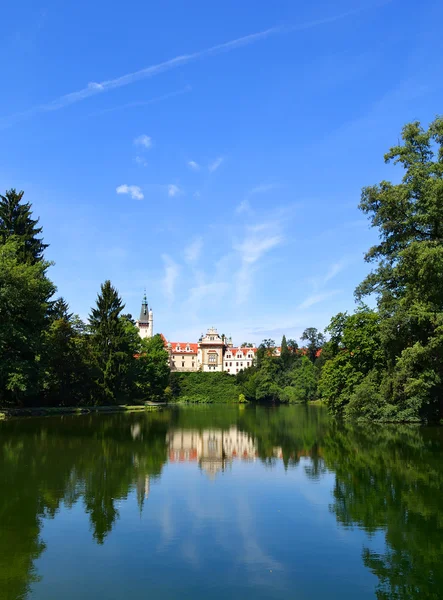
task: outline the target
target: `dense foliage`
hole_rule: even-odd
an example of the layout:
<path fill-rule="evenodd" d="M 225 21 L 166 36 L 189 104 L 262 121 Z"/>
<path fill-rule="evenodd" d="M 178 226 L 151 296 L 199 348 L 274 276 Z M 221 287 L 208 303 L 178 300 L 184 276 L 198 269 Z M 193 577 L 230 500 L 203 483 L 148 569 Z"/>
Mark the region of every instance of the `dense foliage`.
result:
<path fill-rule="evenodd" d="M 360 209 L 368 215 L 372 226 L 379 230 L 379 243 L 368 250 L 365 259 L 376 266 L 356 290 L 358 305 L 354 314 L 340 313 L 333 317 L 326 330 L 329 340 L 314 328 L 307 328 L 301 338 L 307 345 L 300 351 L 290 351 L 290 346 L 283 337 L 280 356 L 275 356 L 275 343 L 266 339 L 258 349 L 256 366 L 237 376 L 242 390 L 248 400 L 296 402 L 320 398 L 325 399 L 332 414 L 364 420 L 383 421 L 408 421 L 437 420 L 443 417 L 443 120 L 438 117 L 425 131 L 418 122 L 406 125 L 402 133 L 403 143 L 392 148 L 385 156 L 385 161 L 401 165 L 405 171 L 401 182 L 396 184 L 386 181 L 362 189 Z M 373 310 L 362 302 L 368 295 L 377 306 Z"/>
<path fill-rule="evenodd" d="M 9 191 L 0 198 L 0 405 L 32 406 L 38 405 L 115 404 L 161 398 L 167 384 L 169 374 L 168 355 L 160 335 L 148 340 L 141 339 L 131 317 L 122 313 L 124 306 L 116 290 L 108 280 L 103 284 L 87 324 L 71 313 L 64 299 L 53 300 L 56 289 L 47 274 L 50 264 L 44 258 L 45 245 L 40 237 L 42 230 L 32 216 L 30 203 L 23 203 L 23 192 Z"/>
<path fill-rule="evenodd" d="M 278 352 L 274 341 L 269 339 L 263 341 L 257 350 L 256 365 L 237 374 L 236 379 L 240 392 L 248 401 L 269 402 L 283 402 L 296 403 L 317 399 L 317 388 L 321 365 L 321 346 L 324 342 L 324 336 L 314 328 L 309 328 L 304 333 L 302 339 L 310 340 L 308 348 L 299 349 L 297 343 L 293 340 L 287 341 L 284 335 Z"/>
<path fill-rule="evenodd" d="M 376 311 L 360 305 L 354 315 L 340 314 L 333 318 L 329 327 L 334 356 L 325 364 L 320 382 L 320 391 L 334 414 L 372 420 L 434 420 L 443 418 L 443 121 L 438 117 L 425 131 L 418 122 L 405 125 L 402 134 L 403 143 L 392 148 L 385 156 L 385 161 L 401 165 L 405 171 L 401 182 L 395 185 L 387 181 L 363 189 L 360 208 L 370 219 L 371 225 L 379 230 L 379 242 L 366 253 L 366 261 L 375 264 L 375 268 L 357 288 L 356 296 L 359 301 L 366 296 L 375 297 L 377 305 Z"/>
<path fill-rule="evenodd" d="M 227 402 L 237 402 L 239 397 L 239 391 L 235 382 L 235 378 L 224 372 L 207 373 L 203 372 L 197 372 L 181 373 L 173 372 L 170 377 L 169 389 L 167 391 L 171 400 L 178 400 L 182 402 L 198 403 Z"/>

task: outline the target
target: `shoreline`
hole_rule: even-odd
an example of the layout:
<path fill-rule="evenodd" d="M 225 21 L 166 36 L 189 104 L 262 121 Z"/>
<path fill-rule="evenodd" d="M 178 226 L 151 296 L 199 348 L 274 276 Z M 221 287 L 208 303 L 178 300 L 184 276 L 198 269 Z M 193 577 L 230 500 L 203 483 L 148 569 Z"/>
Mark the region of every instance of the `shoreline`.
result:
<path fill-rule="evenodd" d="M 97 413 L 141 412 L 144 411 L 148 412 L 152 411 L 161 410 L 166 404 L 157 404 L 135 405 L 119 405 L 72 407 L 36 407 L 18 408 L 0 407 L 0 421 L 13 417 L 28 417 L 45 416 L 68 415 L 77 415 Z"/>

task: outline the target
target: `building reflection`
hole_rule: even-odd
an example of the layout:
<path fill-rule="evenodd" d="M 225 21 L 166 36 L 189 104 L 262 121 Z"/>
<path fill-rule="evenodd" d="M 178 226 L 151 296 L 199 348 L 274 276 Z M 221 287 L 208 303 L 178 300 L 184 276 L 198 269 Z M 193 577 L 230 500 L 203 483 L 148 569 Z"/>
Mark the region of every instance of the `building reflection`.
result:
<path fill-rule="evenodd" d="M 197 462 L 210 478 L 214 478 L 218 472 L 223 471 L 232 464 L 233 459 L 239 459 L 243 461 L 255 461 L 258 456 L 258 452 L 255 440 L 252 436 L 232 426 L 229 430 L 213 429 L 198 430 L 188 429 L 171 429 L 167 435 L 167 441 L 169 452 L 169 462 Z"/>

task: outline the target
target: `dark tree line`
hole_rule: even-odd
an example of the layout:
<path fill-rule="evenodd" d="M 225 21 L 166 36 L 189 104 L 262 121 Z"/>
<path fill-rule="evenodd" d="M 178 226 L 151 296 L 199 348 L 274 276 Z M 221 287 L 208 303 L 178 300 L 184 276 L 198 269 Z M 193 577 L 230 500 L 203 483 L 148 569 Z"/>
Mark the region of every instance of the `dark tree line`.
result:
<path fill-rule="evenodd" d="M 160 398 L 167 384 L 169 374 L 168 357 L 161 338 L 157 336 L 148 341 L 140 338 L 131 316 L 123 313 L 124 305 L 115 287 L 108 280 L 102 285 L 87 323 L 71 312 L 64 298 L 55 298 L 56 288 L 48 276 L 50 265 L 44 255 L 47 246 L 41 238 L 42 229 L 32 216 L 31 205 L 23 201 L 23 193 L 12 189 L 0 196 L 0 405 L 28 406 L 33 405 L 113 404 Z"/>

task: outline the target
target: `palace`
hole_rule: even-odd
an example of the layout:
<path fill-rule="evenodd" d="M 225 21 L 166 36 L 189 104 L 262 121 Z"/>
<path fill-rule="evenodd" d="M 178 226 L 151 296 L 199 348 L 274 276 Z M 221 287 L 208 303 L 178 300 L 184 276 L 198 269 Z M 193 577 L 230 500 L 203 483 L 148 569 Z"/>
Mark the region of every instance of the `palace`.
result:
<path fill-rule="evenodd" d="M 199 338 L 198 342 L 182 342 L 168 341 L 162 336 L 169 354 L 171 371 L 187 372 L 191 371 L 218 372 L 226 372 L 230 374 L 236 374 L 254 364 L 257 347 L 234 347 L 232 339 L 219 334 L 214 327 L 208 329 L 207 333 Z M 148 303 L 145 295 L 142 302 L 140 316 L 136 323 L 141 338 L 151 338 L 153 334 L 153 311 L 148 309 Z"/>

